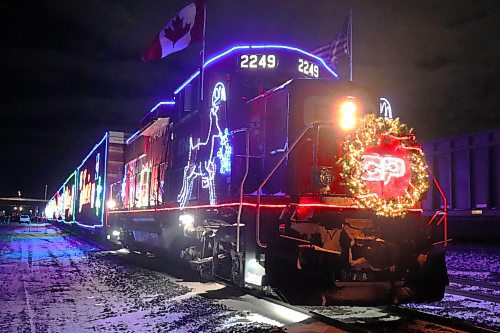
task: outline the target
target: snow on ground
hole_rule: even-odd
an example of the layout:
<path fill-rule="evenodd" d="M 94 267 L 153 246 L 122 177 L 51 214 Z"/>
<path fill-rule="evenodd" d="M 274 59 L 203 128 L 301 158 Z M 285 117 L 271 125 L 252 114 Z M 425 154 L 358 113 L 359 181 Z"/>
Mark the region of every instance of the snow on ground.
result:
<path fill-rule="evenodd" d="M 120 251 L 105 251 L 85 241 L 63 233 L 53 226 L 26 226 L 0 225 L 0 328 L 0 332 L 216 332 L 300 332 L 308 329 L 308 316 L 274 304 L 270 304 L 240 291 L 229 289 L 221 284 L 173 278 L 163 271 L 152 269 L 127 260 L 145 262 L 149 258 Z M 488 295 L 498 296 L 498 289 L 494 288 L 500 284 L 500 249 L 496 247 L 450 246 L 447 255 L 447 262 L 451 277 L 489 283 L 494 287 L 462 286 L 453 283 L 452 287 L 470 292 L 481 292 Z M 411 304 L 407 306 L 436 314 L 460 318 L 482 326 L 500 329 L 500 304 L 454 295 L 448 293 L 442 301 L 428 304 Z M 354 321 L 365 319 L 390 322 L 396 320 L 382 313 L 375 312 L 369 315 L 365 310 L 358 311 L 360 316 L 353 316 L 354 306 L 344 311 L 338 306 L 336 315 L 341 317 L 352 316 Z"/>
<path fill-rule="evenodd" d="M 374 322 L 380 323 L 381 322 L 391 322 L 400 320 L 401 317 L 393 314 L 380 307 L 347 306 L 338 306 L 316 307 L 312 306 L 311 310 L 340 321 L 353 324 L 356 323 L 360 323 L 364 324 Z"/>
<path fill-rule="evenodd" d="M 443 300 L 439 302 L 424 304 L 415 304 L 407 305 L 407 307 L 417 309 L 422 311 L 444 316 L 456 318 L 472 323 L 478 326 L 486 327 L 497 330 L 500 329 L 500 318 L 498 314 L 500 313 L 500 304 L 450 294 L 446 294 Z"/>
<path fill-rule="evenodd" d="M 2 227 L 0 231 L 0 280 L 4 282 L 0 286 L 0 332 L 212 332 L 256 332 L 281 331 L 282 323 L 252 312 L 232 309 L 216 300 L 204 297 L 188 286 L 180 284 L 166 274 L 123 263 L 114 251 L 104 251 L 79 239 L 64 234 L 54 227 Z"/>
<path fill-rule="evenodd" d="M 500 286 L 500 247 L 496 246 L 460 245 L 451 245 L 447 250 L 446 257 L 448 268 L 448 272 L 451 277 L 470 279 L 492 283 Z"/>
<path fill-rule="evenodd" d="M 481 286 L 473 286 L 457 283 L 450 283 L 450 287 L 460 290 L 491 296 L 499 296 L 500 276 L 500 247 L 496 246 L 462 245 L 452 245 L 447 249 L 446 260 L 450 278 L 455 278 L 463 280 L 470 280 L 485 283 L 492 288 Z M 406 306 L 435 314 L 457 318 L 461 319 L 479 326 L 488 327 L 496 330 L 500 330 L 500 303 L 491 302 L 483 300 L 455 295 L 447 293 L 442 301 L 425 304 L 411 304 Z"/>

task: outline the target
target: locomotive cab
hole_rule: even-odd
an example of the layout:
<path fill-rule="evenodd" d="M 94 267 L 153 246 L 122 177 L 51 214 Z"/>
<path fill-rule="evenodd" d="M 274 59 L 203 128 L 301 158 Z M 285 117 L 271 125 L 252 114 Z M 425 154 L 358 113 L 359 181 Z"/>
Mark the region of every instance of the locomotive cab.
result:
<path fill-rule="evenodd" d="M 264 159 L 263 174 L 267 174 L 295 140 L 297 144 L 287 155 L 281 167 L 283 172 L 278 171 L 263 189 L 264 193 L 271 194 L 281 192 L 291 196 L 317 195 L 345 197 L 347 192 L 342 180 L 339 176 L 339 168 L 336 162 L 342 154 L 342 143 L 346 134 L 350 133 L 355 127 L 357 119 L 365 114 L 378 112 L 378 99 L 375 93 L 350 82 L 300 79 L 290 81 L 285 85 L 253 100 L 252 111 L 262 115 L 258 121 L 264 128 L 263 143 L 250 142 L 257 146 L 261 146 Z M 287 178 L 286 182 L 281 180 Z"/>

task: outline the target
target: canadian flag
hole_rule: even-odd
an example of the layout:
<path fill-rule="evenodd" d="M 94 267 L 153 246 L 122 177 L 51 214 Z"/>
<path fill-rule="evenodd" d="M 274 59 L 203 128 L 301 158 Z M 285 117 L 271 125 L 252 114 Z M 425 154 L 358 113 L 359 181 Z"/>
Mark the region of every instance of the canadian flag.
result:
<path fill-rule="evenodd" d="M 204 21 L 204 0 L 197 0 L 180 10 L 174 18 L 162 29 L 146 51 L 142 56 L 142 60 L 145 62 L 161 59 L 172 53 L 182 50 L 194 42 L 202 40 Z"/>

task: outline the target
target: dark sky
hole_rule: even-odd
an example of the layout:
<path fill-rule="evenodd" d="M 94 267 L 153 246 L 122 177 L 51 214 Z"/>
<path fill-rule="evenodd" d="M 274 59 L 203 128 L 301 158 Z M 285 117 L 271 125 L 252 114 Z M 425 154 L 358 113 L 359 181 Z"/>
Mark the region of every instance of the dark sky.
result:
<path fill-rule="evenodd" d="M 156 34 L 190 0 L 48 0 L 44 1 L 0 0 L 1 72 L 0 129 L 0 196 L 16 196 L 19 189 L 26 197 L 43 197 L 45 183 L 49 185 L 49 197 L 54 192 L 107 130 L 136 131 L 139 118 L 158 102 L 171 97 L 173 90 L 196 68 L 200 46 L 196 45 L 155 63 L 142 63 L 139 58 Z M 391 101 L 394 113 L 414 128 L 422 141 L 500 127 L 499 98 L 500 1 L 496 0 L 343 1 L 327 0 L 212 0 L 208 2 L 207 23 L 207 56 L 236 43 L 253 42 L 278 42 L 291 44 L 308 50 L 332 41 L 351 7 L 353 11 L 353 57 L 354 81 L 374 88 Z M 341 74 L 347 74 L 342 64 L 339 69 Z"/>

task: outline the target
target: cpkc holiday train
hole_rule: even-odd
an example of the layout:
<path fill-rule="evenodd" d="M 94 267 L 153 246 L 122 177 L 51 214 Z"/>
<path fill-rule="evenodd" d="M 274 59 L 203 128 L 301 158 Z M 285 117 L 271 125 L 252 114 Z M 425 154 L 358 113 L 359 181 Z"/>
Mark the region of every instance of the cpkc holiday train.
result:
<path fill-rule="evenodd" d="M 108 131 L 47 204 L 46 215 L 75 229 L 87 230 L 135 251 L 165 252 L 188 263 L 207 278 L 225 281 L 243 288 L 259 288 L 294 304 L 388 304 L 412 301 L 431 301 L 441 299 L 448 281 L 442 240 L 447 212 L 438 211 L 430 219 L 423 216 L 420 202 L 432 181 L 422 152 L 411 129 L 397 120 L 379 117 L 379 97 L 372 91 L 352 82 L 339 80 L 338 76 L 321 58 L 295 47 L 280 45 L 253 45 L 233 47 L 207 60 L 202 75 L 198 70 L 174 91 L 172 100 L 160 102 L 140 120 L 140 130 L 132 135 Z"/>

